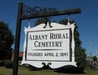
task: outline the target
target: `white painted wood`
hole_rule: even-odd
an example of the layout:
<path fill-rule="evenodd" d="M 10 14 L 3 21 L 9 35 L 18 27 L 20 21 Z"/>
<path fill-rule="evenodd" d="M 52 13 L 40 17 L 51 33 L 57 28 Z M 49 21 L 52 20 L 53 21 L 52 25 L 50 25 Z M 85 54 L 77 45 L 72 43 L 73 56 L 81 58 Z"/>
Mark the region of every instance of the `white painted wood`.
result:
<path fill-rule="evenodd" d="M 44 65 L 49 65 L 51 69 L 52 68 L 55 69 L 55 68 L 59 68 L 63 66 L 70 65 L 76 66 L 75 57 L 75 46 L 74 33 L 75 25 L 74 23 L 72 24 L 69 23 L 66 25 L 55 23 L 51 23 L 52 28 L 49 27 L 49 23 L 46 24 L 48 24 L 46 28 L 42 28 L 46 25 L 44 23 L 39 25 L 38 25 L 34 27 L 30 28 L 30 25 L 27 29 L 26 26 L 24 30 L 25 32 L 24 47 L 24 51 L 22 63 L 20 64 L 28 64 L 38 68 L 40 68 L 44 66 L 42 63 L 46 64 Z M 38 46 L 41 45 L 38 43 L 42 43 L 44 42 L 49 42 L 47 43 L 52 42 L 54 42 L 52 43 L 50 43 L 49 46 L 47 45 L 42 45 L 42 47 Z M 53 38 L 52 36 L 57 34 L 58 36 L 58 38 Z M 41 38 L 37 39 L 37 38 L 38 37 L 34 38 L 36 34 L 36 36 L 38 35 L 43 38 Z M 72 48 L 72 57 L 70 57 L 70 51 Z M 70 28 L 71 30 L 72 35 L 71 35 L 70 34 Z M 71 41 L 70 42 L 70 38 L 73 40 Z M 55 45 L 54 43 L 55 41 L 56 43 Z M 72 38 L 70 37 L 70 36 L 72 36 Z M 71 43 L 71 48 L 70 46 Z M 72 60 L 69 59 L 71 58 Z"/>

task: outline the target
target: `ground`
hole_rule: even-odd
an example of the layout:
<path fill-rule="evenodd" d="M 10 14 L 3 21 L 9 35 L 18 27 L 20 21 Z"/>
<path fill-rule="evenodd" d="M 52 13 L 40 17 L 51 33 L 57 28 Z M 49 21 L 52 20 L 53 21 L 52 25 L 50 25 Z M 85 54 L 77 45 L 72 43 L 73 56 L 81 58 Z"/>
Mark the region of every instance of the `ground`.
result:
<path fill-rule="evenodd" d="M 19 70 L 18 75 L 98 75 L 98 70 L 92 70 L 88 68 L 85 69 L 85 73 L 77 74 L 63 73 L 54 72 L 53 70 L 47 70 L 33 71 L 29 71 L 29 69 L 24 67 L 19 67 Z M 0 75 L 12 75 L 12 71 L 13 73 L 12 69 L 8 69 L 4 67 L 0 67 Z"/>

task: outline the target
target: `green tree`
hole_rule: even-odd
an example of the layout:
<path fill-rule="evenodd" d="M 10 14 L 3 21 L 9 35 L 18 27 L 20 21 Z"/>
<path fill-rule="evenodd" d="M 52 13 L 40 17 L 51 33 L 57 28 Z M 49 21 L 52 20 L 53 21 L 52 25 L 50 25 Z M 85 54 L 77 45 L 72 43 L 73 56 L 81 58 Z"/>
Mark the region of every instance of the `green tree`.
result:
<path fill-rule="evenodd" d="M 93 61 L 97 61 L 97 57 L 95 56 L 91 57 L 93 58 Z"/>
<path fill-rule="evenodd" d="M 8 24 L 5 24 L 5 23 L 1 21 L 0 24 L 0 60 L 9 59 L 11 58 L 11 54 L 12 48 L 11 47 L 13 43 L 14 38 L 9 28 L 8 29 Z"/>
<path fill-rule="evenodd" d="M 85 60 L 86 56 L 85 49 L 83 47 L 82 49 L 80 37 L 78 30 L 78 26 L 77 26 L 75 21 L 73 20 L 70 21 L 71 25 L 73 23 L 75 23 L 76 26 L 74 34 L 75 42 L 75 60 L 77 63 L 78 68 L 79 68 L 83 71 L 85 66 L 86 60 L 86 58 Z M 68 22 L 69 21 L 64 19 L 59 22 L 62 24 L 68 25 L 67 24 Z"/>

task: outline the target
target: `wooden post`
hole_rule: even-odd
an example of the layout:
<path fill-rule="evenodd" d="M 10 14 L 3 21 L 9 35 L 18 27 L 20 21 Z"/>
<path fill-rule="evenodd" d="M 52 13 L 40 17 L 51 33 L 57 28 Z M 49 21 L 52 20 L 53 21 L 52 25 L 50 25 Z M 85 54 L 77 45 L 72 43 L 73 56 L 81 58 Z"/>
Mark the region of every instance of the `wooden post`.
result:
<path fill-rule="evenodd" d="M 14 56 L 13 69 L 13 75 L 18 75 L 18 62 L 19 50 L 20 40 L 21 26 L 21 22 L 22 20 L 20 18 L 22 14 L 22 10 L 23 4 L 21 3 L 19 3 L 18 8 L 17 22 L 16 31 L 15 44 Z"/>

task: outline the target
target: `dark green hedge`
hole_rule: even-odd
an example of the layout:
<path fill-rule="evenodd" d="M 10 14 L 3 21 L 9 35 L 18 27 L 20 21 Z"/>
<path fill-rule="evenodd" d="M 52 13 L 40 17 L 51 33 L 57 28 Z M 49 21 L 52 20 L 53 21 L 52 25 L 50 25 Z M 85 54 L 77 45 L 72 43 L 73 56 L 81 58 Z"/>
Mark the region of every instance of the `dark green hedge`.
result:
<path fill-rule="evenodd" d="M 4 64 L 6 68 L 12 68 L 13 66 L 13 61 L 9 60 L 5 60 Z"/>
<path fill-rule="evenodd" d="M 84 73 L 84 68 L 82 67 L 77 67 L 69 65 L 67 66 L 65 66 L 55 70 L 57 72 L 70 73 Z"/>
<path fill-rule="evenodd" d="M 2 60 L 0 60 L 0 66 L 4 66 L 4 61 Z"/>

